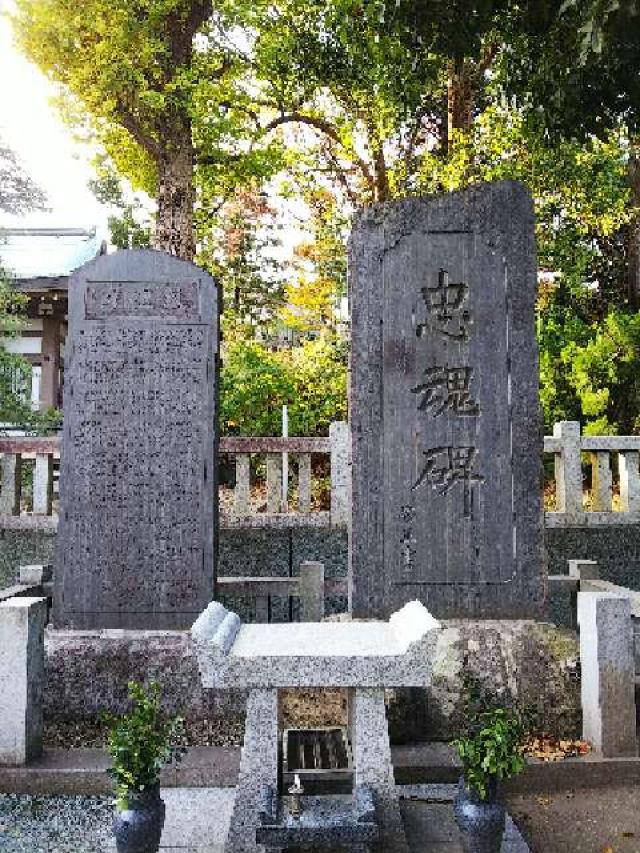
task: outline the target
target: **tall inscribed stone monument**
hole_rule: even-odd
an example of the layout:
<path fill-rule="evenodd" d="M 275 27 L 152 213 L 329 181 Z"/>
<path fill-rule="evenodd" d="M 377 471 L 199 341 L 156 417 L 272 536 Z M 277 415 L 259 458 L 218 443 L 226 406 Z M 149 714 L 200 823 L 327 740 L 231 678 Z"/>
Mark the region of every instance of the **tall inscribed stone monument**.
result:
<path fill-rule="evenodd" d="M 354 616 L 385 618 L 411 599 L 419 598 L 436 616 L 511 617 L 536 615 L 541 600 L 543 562 L 541 488 L 542 426 L 538 392 L 538 362 L 533 313 L 537 287 L 533 206 L 527 191 L 519 184 L 502 181 L 439 197 L 405 200 L 365 209 L 355 223 L 350 250 L 350 290 L 352 330 L 350 415 L 352 432 L 353 514 L 350 535 L 351 586 L 350 601 Z"/>
<path fill-rule="evenodd" d="M 105 255 L 77 270 L 69 284 L 69 332 L 66 349 L 60 516 L 55 576 L 54 625 L 75 628 L 181 629 L 189 627 L 214 596 L 214 567 L 217 533 L 216 428 L 218 321 L 217 289 L 212 277 L 194 265 L 157 251 L 139 250 Z"/>

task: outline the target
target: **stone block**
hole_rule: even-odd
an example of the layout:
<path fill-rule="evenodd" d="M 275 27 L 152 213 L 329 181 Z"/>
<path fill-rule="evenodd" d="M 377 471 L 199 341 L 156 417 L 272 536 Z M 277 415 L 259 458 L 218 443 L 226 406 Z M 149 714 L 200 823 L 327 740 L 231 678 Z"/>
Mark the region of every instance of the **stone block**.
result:
<path fill-rule="evenodd" d="M 301 607 L 301 621 L 318 622 L 324 617 L 325 599 L 324 583 L 325 579 L 323 564 L 319 562 L 305 561 L 300 565 L 299 596 Z"/>
<path fill-rule="evenodd" d="M 50 582 L 52 578 L 52 565 L 41 565 L 35 564 L 33 565 L 22 565 L 19 569 L 19 583 L 28 586 L 41 584 Z"/>
<path fill-rule="evenodd" d="M 580 651 L 582 686 L 583 735 L 603 757 L 637 756 L 634 651 L 630 601 L 613 593 L 579 592 L 578 597 L 578 619 L 580 630 Z"/>
<path fill-rule="evenodd" d="M 543 596 L 541 477 L 542 439 L 534 316 L 537 289 L 533 206 L 528 192 L 518 183 L 496 182 L 437 197 L 407 199 L 367 208 L 357 216 L 350 243 L 350 290 L 352 329 L 350 404 L 352 456 L 351 607 L 356 617 L 383 618 L 417 596 L 438 617 L 530 617 L 539 614 Z"/>
<path fill-rule="evenodd" d="M 44 680 L 44 629 L 47 616 L 47 604 L 44 598 L 17 597 L 0 603 L 0 764 L 11 765 L 21 765 L 38 757 L 42 749 L 42 695 Z"/>
<path fill-rule="evenodd" d="M 217 288 L 211 276 L 196 266 L 161 252 L 137 249 L 100 257 L 74 272 L 69 285 L 69 334 L 66 343 L 64 421 L 61 458 L 60 503 L 63 508 L 58 533 L 53 616 L 56 626 L 73 628 L 170 629 L 187 628 L 213 597 L 217 540 L 217 470 L 215 444 L 218 324 Z"/>

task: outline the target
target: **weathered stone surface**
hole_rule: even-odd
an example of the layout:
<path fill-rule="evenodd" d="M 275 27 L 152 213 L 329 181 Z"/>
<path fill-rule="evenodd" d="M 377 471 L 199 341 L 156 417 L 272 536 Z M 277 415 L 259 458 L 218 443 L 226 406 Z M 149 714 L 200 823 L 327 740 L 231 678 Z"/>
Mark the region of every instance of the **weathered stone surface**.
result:
<path fill-rule="evenodd" d="M 20 765 L 39 756 L 42 748 L 42 690 L 44 678 L 44 649 L 43 640 L 47 609 L 46 598 L 11 598 L 0 604 L 0 764 Z"/>
<path fill-rule="evenodd" d="M 357 689 L 349 692 L 349 723 L 355 773 L 355 787 L 372 791 L 375 799 L 376 817 L 381 829 L 379 842 L 371 848 L 378 853 L 409 853 L 400 811 L 392 763 L 383 689 Z"/>
<path fill-rule="evenodd" d="M 60 502 L 64 510 L 60 521 L 55 578 L 54 618 L 56 626 L 82 628 L 187 628 L 213 595 L 217 492 L 214 437 L 218 324 L 217 292 L 213 279 L 198 267 L 160 252 L 141 250 L 105 255 L 79 269 L 70 280 L 69 335 L 67 342 Z"/>
<path fill-rule="evenodd" d="M 520 700 L 533 706 L 541 729 L 565 736 L 579 736 L 581 729 L 578 648 L 575 634 L 532 622 L 444 621 L 434 660 L 434 675 L 430 687 L 388 691 L 391 739 L 398 742 L 447 739 L 460 733 L 462 721 L 462 665 L 466 655 L 471 669 L 489 691 L 504 695 L 513 689 Z M 128 706 L 126 683 L 131 679 L 146 683 L 154 678 L 162 684 L 164 705 L 172 712 L 179 712 L 194 720 L 217 718 L 226 714 L 234 718 L 244 712 L 245 691 L 209 690 L 202 688 L 193 648 L 187 632 L 96 631 L 92 632 L 50 631 L 46 632 L 46 673 L 44 693 L 45 718 L 51 722 L 93 719 L 101 709 L 122 713 Z M 320 699 L 321 708 L 338 707 L 335 717 L 319 717 L 304 724 L 323 725 L 347 724 L 339 715 L 340 690 Z M 297 722 L 293 709 L 286 725 Z"/>
<path fill-rule="evenodd" d="M 352 325 L 351 402 L 353 513 L 351 530 L 352 606 L 354 615 L 382 618 L 416 596 L 437 616 L 517 617 L 537 614 L 542 598 L 542 519 L 540 495 L 542 440 L 534 318 L 536 283 L 533 206 L 526 190 L 518 184 L 503 181 L 440 197 L 406 200 L 368 208 L 356 219 L 350 247 L 350 290 Z"/>
<path fill-rule="evenodd" d="M 129 706 L 127 684 L 131 680 L 146 684 L 156 680 L 162 685 L 163 706 L 170 713 L 180 713 L 192 720 L 209 719 L 226 713 L 234 717 L 244 712 L 246 693 L 241 691 L 208 692 L 201 685 L 195 653 L 188 632 L 107 630 L 93 631 L 56 630 L 48 627 L 45 636 L 45 651 L 44 715 L 47 721 L 93 720 L 104 710 L 122 714 Z"/>
<path fill-rule="evenodd" d="M 566 737 L 579 737 L 581 729 L 579 655 L 575 633 L 558 629 L 551 625 L 527 620 L 501 621 L 486 620 L 476 621 L 451 620 L 443 621 L 436 648 L 431 683 L 425 688 L 392 691 L 388 713 L 392 742 L 448 739 L 463 733 L 465 726 L 464 700 L 462 675 L 465 666 L 484 690 L 509 704 L 514 700 L 529 709 L 539 730 Z"/>
<path fill-rule="evenodd" d="M 619 525 L 613 524 L 605 527 L 550 529 L 545 529 L 545 543 L 550 575 L 566 575 L 569 560 L 578 558 L 597 561 L 601 578 L 616 584 L 634 589 L 640 588 L 640 525 Z M 545 606 L 545 618 L 559 625 L 571 625 L 570 596 L 561 590 L 553 590 L 550 586 Z"/>
<path fill-rule="evenodd" d="M 604 757 L 637 756 L 635 686 L 635 669 L 631 612 L 631 602 L 613 593 L 593 592 L 578 592 L 578 619 L 580 630 L 580 655 L 582 679 L 581 686 L 583 718 L 583 734 Z"/>

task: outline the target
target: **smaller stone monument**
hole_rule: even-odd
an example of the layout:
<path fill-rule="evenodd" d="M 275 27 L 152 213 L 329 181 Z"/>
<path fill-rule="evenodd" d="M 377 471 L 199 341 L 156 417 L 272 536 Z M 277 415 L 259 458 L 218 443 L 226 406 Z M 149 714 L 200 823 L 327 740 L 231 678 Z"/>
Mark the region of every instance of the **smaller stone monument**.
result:
<path fill-rule="evenodd" d="M 369 849 L 383 853 L 408 853 L 394 782 L 383 689 L 406 686 L 424 686 L 430 683 L 439 624 L 419 602 L 410 602 L 384 622 L 303 623 L 242 625 L 238 616 L 214 601 L 199 617 L 192 630 L 203 685 L 207 688 L 249 689 L 244 746 L 232 819 L 225 853 L 248 853 L 264 846 L 271 850 L 319 842 L 364 851 Z M 323 797 L 324 818 L 319 804 L 308 801 L 303 809 L 304 819 L 292 816 L 278 795 L 278 692 L 279 688 L 349 688 L 349 725 L 355 775 L 353 799 L 349 813 Z M 377 825 L 375 842 L 371 830 L 372 824 Z"/>
<path fill-rule="evenodd" d="M 77 270 L 69 284 L 69 334 L 66 345 L 63 448 L 60 483 L 61 507 L 54 587 L 54 622 L 57 628 L 88 629 L 186 629 L 213 597 L 217 532 L 216 426 L 218 323 L 217 287 L 211 276 L 197 266 L 161 252 L 140 249 L 103 256 Z"/>

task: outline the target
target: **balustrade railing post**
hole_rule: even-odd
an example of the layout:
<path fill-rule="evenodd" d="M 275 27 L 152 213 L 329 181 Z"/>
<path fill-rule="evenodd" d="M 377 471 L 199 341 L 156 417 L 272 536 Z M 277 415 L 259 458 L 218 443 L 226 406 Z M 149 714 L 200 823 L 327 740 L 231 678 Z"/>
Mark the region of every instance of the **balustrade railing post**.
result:
<path fill-rule="evenodd" d="M 349 425 L 345 422 L 332 422 L 329 431 L 331 454 L 331 526 L 346 526 L 348 522 L 350 509 L 349 500 Z"/>
<path fill-rule="evenodd" d="M 595 511 L 605 511 L 610 512 L 612 509 L 612 475 L 610 457 L 610 451 L 596 451 L 591 454 L 592 482 L 592 509 Z"/>
<path fill-rule="evenodd" d="M 235 477 L 234 500 L 233 512 L 235 516 L 241 518 L 250 515 L 250 454 L 236 454 L 235 459 Z"/>
<path fill-rule="evenodd" d="M 267 512 L 270 514 L 279 514 L 282 510 L 282 454 L 278 453 L 268 453 L 266 458 L 267 476 Z"/>
<path fill-rule="evenodd" d="M 6 453 L 2 455 L 1 466 L 2 481 L 0 495 L 0 514 L 13 515 L 19 515 L 21 507 L 21 482 L 22 458 L 19 453 Z"/>
<path fill-rule="evenodd" d="M 620 495 L 622 510 L 625 512 L 636 512 L 640 511 L 640 488 L 639 455 L 637 451 L 619 452 Z"/>
<path fill-rule="evenodd" d="M 298 511 L 301 513 L 309 513 L 311 509 L 311 453 L 302 453 L 298 455 Z"/>
<path fill-rule="evenodd" d="M 563 512 L 569 515 L 583 512 L 583 492 L 581 458 L 581 446 L 580 423 L 565 421 L 554 424 L 553 435 L 561 440 L 562 448 L 561 453 L 555 453 L 556 508 L 558 512 Z"/>
<path fill-rule="evenodd" d="M 53 485 L 53 455 L 46 453 L 36 453 L 33 482 L 33 510 L 34 514 L 43 515 L 51 515 L 52 511 Z"/>

